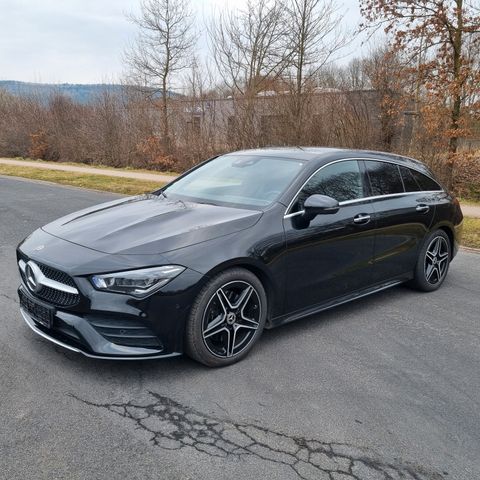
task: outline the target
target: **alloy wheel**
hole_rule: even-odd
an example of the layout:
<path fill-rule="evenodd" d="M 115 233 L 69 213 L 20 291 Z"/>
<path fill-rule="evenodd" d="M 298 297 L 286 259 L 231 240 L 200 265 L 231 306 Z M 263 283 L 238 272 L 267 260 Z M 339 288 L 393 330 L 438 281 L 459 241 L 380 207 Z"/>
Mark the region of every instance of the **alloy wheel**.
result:
<path fill-rule="evenodd" d="M 441 236 L 437 236 L 432 240 L 428 246 L 425 254 L 424 271 L 427 282 L 434 285 L 442 281 L 447 271 L 449 255 L 449 248 L 446 239 Z"/>
<path fill-rule="evenodd" d="M 202 332 L 203 340 L 208 350 L 217 357 L 228 358 L 239 354 L 252 342 L 259 327 L 261 315 L 261 304 L 259 295 L 256 289 L 248 282 L 241 280 L 229 282 L 217 289 L 210 299 L 205 309 L 202 324 Z"/>

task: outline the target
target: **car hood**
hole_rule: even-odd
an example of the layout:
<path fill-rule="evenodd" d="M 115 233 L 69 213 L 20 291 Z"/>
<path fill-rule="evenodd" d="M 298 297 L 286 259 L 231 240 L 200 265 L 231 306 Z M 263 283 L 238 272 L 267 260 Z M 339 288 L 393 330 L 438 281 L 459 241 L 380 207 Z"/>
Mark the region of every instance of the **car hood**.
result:
<path fill-rule="evenodd" d="M 100 252 L 112 254 L 150 254 L 161 253 L 199 243 L 248 228 L 256 223 L 262 215 L 260 211 L 181 201 L 172 201 L 156 195 L 145 195 L 115 201 L 89 208 L 63 217 L 43 227 L 44 231 L 59 238 Z"/>

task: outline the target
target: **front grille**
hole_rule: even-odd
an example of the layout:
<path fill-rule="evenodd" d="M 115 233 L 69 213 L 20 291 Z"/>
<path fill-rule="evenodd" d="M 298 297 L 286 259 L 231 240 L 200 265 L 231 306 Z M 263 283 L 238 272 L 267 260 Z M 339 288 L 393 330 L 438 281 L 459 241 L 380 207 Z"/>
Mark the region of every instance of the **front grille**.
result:
<path fill-rule="evenodd" d="M 56 306 L 60 306 L 67 307 L 76 305 L 79 301 L 80 298 L 78 294 L 73 294 L 54 289 L 46 286 L 44 286 L 40 291 L 34 294 L 36 296 L 47 302 Z"/>
<path fill-rule="evenodd" d="M 44 275 L 48 278 L 72 287 L 77 288 L 75 283 L 71 277 L 67 274 L 61 271 L 45 265 L 37 263 L 37 264 Z"/>
<path fill-rule="evenodd" d="M 90 319 L 88 321 L 102 336 L 111 342 L 119 345 L 135 347 L 154 348 L 163 348 L 160 341 L 150 328 L 133 320 L 125 319 Z"/>
<path fill-rule="evenodd" d="M 80 299 L 80 295 L 78 294 L 66 292 L 49 286 L 43 285 L 41 289 L 37 292 L 33 292 L 29 289 L 30 294 L 52 305 L 59 307 L 70 307 L 79 303 Z M 73 279 L 66 273 L 49 266 L 36 262 L 35 262 L 45 277 L 70 287 L 77 288 L 77 287 Z M 23 282 L 28 285 L 24 272 L 20 267 L 20 272 Z M 29 259 L 22 255 L 20 259 L 27 263 Z"/>

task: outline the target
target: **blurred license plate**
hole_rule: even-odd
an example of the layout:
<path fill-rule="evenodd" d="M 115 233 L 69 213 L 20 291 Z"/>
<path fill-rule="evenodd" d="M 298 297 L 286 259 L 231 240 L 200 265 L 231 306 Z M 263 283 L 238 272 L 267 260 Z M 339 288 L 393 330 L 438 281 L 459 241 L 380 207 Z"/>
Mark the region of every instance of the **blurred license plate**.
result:
<path fill-rule="evenodd" d="M 47 328 L 51 328 L 53 323 L 54 312 L 55 308 L 46 306 L 35 301 L 35 300 L 28 296 L 20 288 L 19 293 L 20 305 L 32 318 L 35 322 Z"/>

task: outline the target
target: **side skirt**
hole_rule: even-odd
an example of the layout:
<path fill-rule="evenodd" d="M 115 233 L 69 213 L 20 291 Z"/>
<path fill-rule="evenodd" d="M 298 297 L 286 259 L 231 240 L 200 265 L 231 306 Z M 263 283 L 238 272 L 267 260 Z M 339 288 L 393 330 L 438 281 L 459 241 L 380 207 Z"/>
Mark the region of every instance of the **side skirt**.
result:
<path fill-rule="evenodd" d="M 404 278 L 391 280 L 378 285 L 343 296 L 342 296 L 314 306 L 274 318 L 269 321 L 265 327 L 267 329 L 273 328 L 305 317 L 313 315 L 318 313 L 338 306 L 367 296 L 406 282 L 412 277 Z"/>

